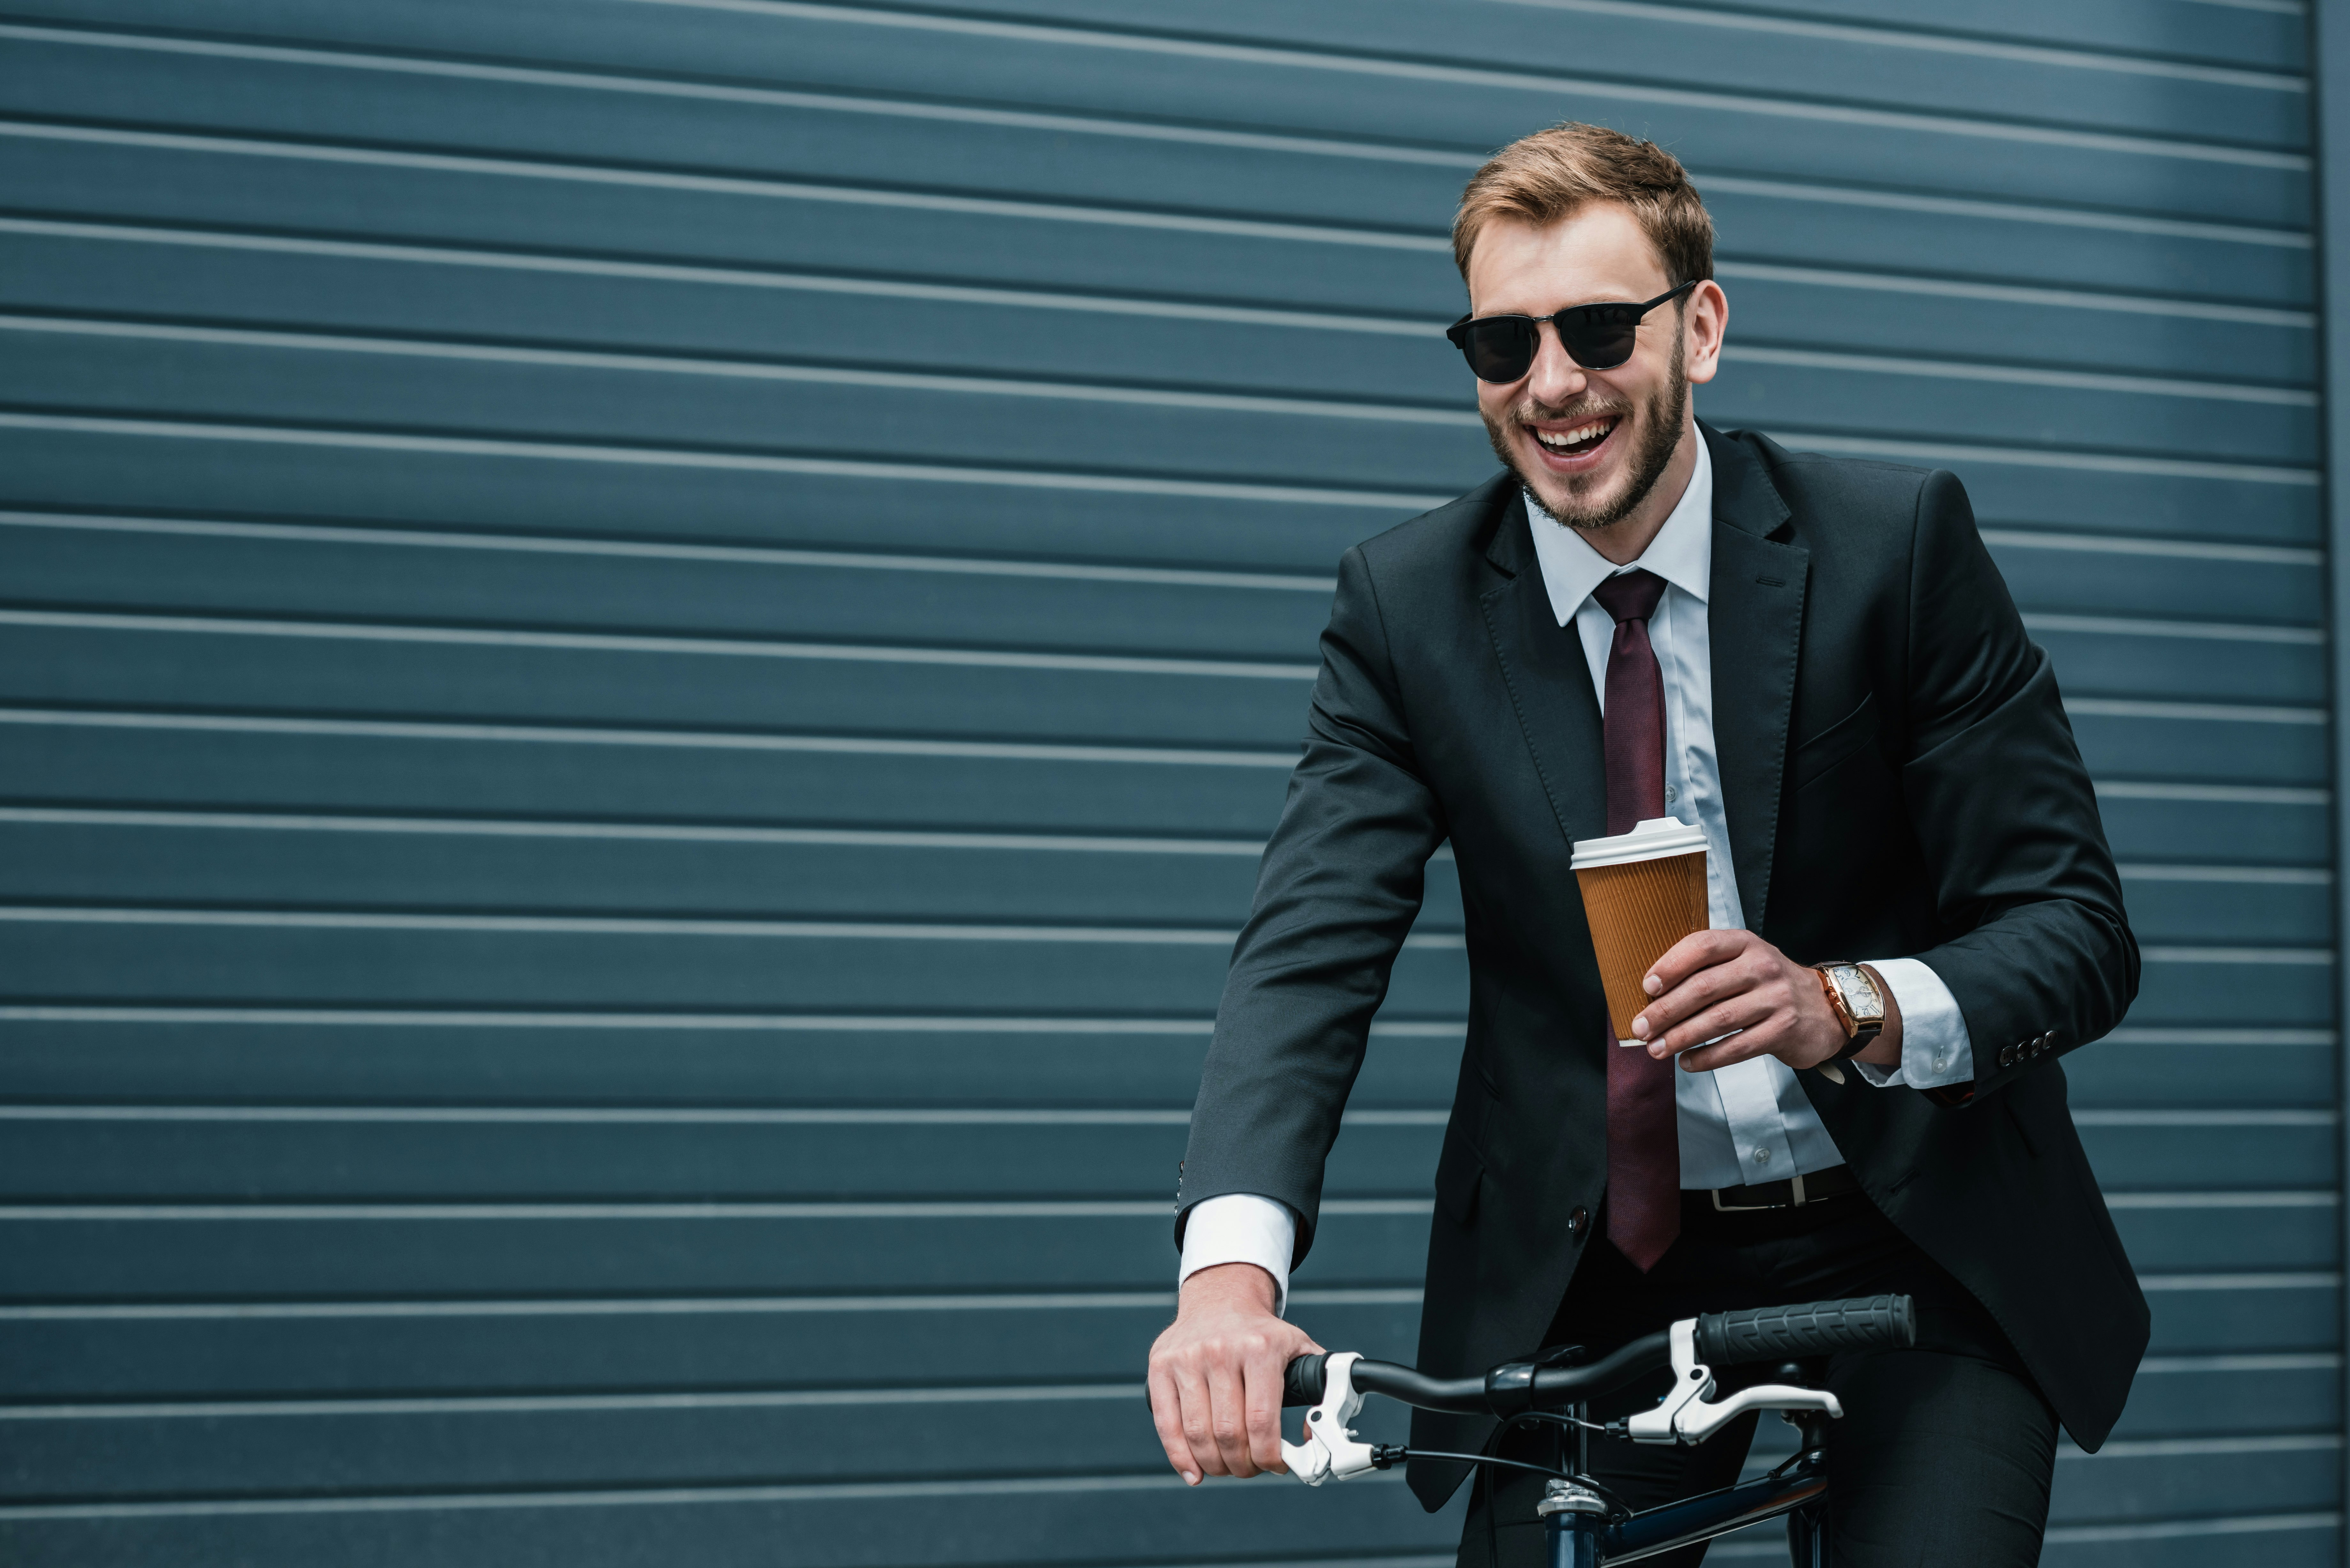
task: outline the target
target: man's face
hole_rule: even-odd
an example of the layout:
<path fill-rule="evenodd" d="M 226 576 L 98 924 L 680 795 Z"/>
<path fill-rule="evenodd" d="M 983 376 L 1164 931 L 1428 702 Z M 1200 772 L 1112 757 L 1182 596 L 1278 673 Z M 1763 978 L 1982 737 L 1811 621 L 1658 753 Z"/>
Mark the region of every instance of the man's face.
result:
<path fill-rule="evenodd" d="M 1560 522 L 1583 529 L 1607 528 L 1635 512 L 1670 463 L 1687 426 L 1688 386 L 1713 379 L 1726 310 L 1718 286 L 1701 283 L 1683 305 L 1668 303 L 1643 319 L 1633 356 L 1618 368 L 1588 371 L 1571 361 L 1550 325 L 1541 328 L 1540 351 L 1526 376 L 1513 384 L 1477 383 L 1481 411 L 1497 454 Z M 1544 317 L 1573 305 L 1647 301 L 1673 286 L 1656 248 L 1627 209 L 1601 202 L 1545 226 L 1508 219 L 1489 223 L 1477 238 L 1468 274 L 1472 314 Z"/>

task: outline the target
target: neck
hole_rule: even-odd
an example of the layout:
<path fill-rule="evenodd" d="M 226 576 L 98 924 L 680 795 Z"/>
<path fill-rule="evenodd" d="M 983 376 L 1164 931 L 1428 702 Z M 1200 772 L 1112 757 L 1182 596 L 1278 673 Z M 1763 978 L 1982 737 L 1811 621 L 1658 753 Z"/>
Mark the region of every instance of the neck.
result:
<path fill-rule="evenodd" d="M 1679 504 L 1694 474 L 1697 462 L 1697 443 L 1702 439 L 1695 426 L 1693 415 L 1685 416 L 1682 432 L 1669 461 L 1648 493 L 1623 519 L 1604 527 L 1577 530 L 1582 537 L 1604 558 L 1617 566 L 1628 565 L 1642 556 Z"/>

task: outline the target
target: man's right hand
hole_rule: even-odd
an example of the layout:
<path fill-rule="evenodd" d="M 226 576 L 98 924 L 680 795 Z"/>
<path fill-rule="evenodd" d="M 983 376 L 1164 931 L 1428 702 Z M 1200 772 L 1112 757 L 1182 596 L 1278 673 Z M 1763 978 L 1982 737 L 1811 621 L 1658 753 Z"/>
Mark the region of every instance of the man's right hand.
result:
<path fill-rule="evenodd" d="M 1197 1485 L 1204 1475 L 1253 1476 L 1263 1471 L 1286 1471 L 1280 1454 L 1283 1379 L 1288 1361 L 1323 1348 L 1275 1314 L 1276 1286 L 1271 1275 L 1254 1264 L 1235 1262 L 1201 1269 L 1182 1282 L 1177 1320 L 1158 1338 L 1150 1353 L 1148 1385 L 1154 1420 L 1170 1462 L 1189 1484 Z"/>

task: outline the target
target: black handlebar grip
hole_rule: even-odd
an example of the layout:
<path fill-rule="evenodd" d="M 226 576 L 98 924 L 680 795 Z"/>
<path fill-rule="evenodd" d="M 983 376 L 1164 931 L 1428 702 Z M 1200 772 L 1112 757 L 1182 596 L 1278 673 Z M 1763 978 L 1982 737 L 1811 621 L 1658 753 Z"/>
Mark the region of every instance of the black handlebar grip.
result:
<path fill-rule="evenodd" d="M 1325 1391 L 1326 1354 L 1310 1354 L 1292 1360 L 1284 1369 L 1283 1403 L 1284 1407 L 1310 1406 L 1319 1403 Z"/>
<path fill-rule="evenodd" d="M 1699 1361 L 1715 1367 L 1806 1357 L 1847 1349 L 1907 1348 L 1916 1342 L 1916 1323 L 1913 1299 L 1906 1295 L 1884 1295 L 1700 1315 L 1697 1321 L 1696 1345 Z"/>

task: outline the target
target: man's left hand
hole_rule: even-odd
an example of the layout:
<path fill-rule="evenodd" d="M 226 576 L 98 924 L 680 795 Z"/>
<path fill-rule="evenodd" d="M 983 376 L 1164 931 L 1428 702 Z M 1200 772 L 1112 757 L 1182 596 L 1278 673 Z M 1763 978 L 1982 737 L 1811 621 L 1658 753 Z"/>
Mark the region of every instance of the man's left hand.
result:
<path fill-rule="evenodd" d="M 1794 961 L 1750 930 L 1708 930 L 1688 936 L 1669 950 L 1648 972 L 1643 986 L 1652 1000 L 1633 1023 L 1633 1031 L 1654 1058 L 1678 1057 L 1685 1071 L 1707 1071 L 1769 1054 L 1795 1070 L 1816 1066 L 1844 1051 L 1849 1041 L 1825 995 L 1818 971 Z M 1871 970 L 1887 1012 L 1879 1037 L 1856 1059 L 1889 1069 L 1900 1063 L 1900 1019 L 1891 992 Z"/>

